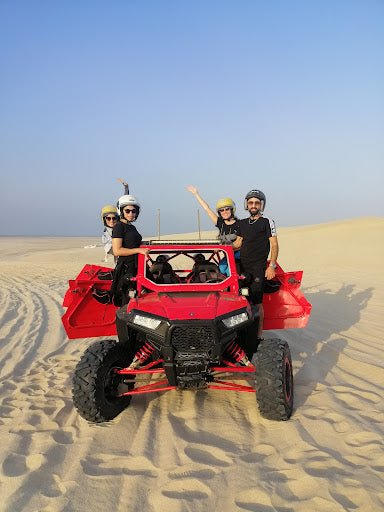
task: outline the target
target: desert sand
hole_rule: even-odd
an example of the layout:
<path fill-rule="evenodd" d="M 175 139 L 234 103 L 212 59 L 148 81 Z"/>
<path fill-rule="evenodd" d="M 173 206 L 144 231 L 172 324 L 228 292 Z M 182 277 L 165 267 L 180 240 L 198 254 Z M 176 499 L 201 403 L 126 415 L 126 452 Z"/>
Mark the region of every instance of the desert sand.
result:
<path fill-rule="evenodd" d="M 74 409 L 71 397 L 71 374 L 82 353 L 95 339 L 68 340 L 61 323 L 62 303 L 68 280 L 75 277 L 85 263 L 102 264 L 103 252 L 99 238 L 0 238 L 0 340 L 1 373 L 0 410 L 0 510 L 4 512 L 94 512 L 115 511 L 119 512 L 288 511 L 303 512 L 384 511 L 383 388 L 384 312 L 384 218 L 364 218 L 310 226 L 279 229 L 280 263 L 284 270 L 304 270 L 302 289 L 314 307 L 307 328 L 265 333 L 266 337 L 281 337 L 288 341 L 292 354 L 295 383 L 295 406 L 292 418 L 286 422 L 274 422 L 262 418 L 258 411 L 254 394 L 216 391 L 185 392 L 177 391 L 134 397 L 129 408 L 109 424 L 89 425 Z"/>

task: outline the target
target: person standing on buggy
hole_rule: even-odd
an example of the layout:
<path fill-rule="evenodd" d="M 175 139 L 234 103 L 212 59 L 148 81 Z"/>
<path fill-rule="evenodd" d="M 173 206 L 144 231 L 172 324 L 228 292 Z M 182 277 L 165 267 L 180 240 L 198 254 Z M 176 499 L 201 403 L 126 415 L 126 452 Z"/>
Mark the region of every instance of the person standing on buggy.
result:
<path fill-rule="evenodd" d="M 223 244 L 232 243 L 236 240 L 239 232 L 239 219 L 235 216 L 236 208 L 234 201 L 230 198 L 223 198 L 218 200 L 216 204 L 216 212 L 213 211 L 207 203 L 200 195 L 196 187 L 191 185 L 187 186 L 187 190 L 194 195 L 199 203 L 206 212 L 214 224 L 219 230 L 218 238 Z M 219 265 L 220 272 L 223 274 L 228 275 L 228 267 L 227 258 L 225 257 L 220 260 Z M 234 254 L 236 260 L 240 260 L 240 252 L 238 249 Z"/>
<path fill-rule="evenodd" d="M 257 342 L 263 340 L 262 335 L 263 329 L 264 311 L 262 302 L 266 281 L 272 280 L 275 276 L 275 272 L 279 250 L 276 228 L 274 221 L 263 216 L 264 209 L 266 204 L 266 196 L 261 190 L 253 189 L 246 194 L 244 201 L 244 209 L 249 212 L 249 217 L 239 221 L 239 235 L 234 244 L 235 248 L 241 248 L 240 266 L 242 271 L 247 275 L 249 283 L 249 301 L 252 307 L 255 317 L 258 317 L 258 323 Z M 270 260 L 269 265 L 267 262 L 270 253 Z"/>
<path fill-rule="evenodd" d="M 102 238 L 102 242 L 104 250 L 104 262 L 108 262 L 108 255 L 113 255 L 112 248 L 112 231 L 118 220 L 118 214 L 116 206 L 115 206 L 109 204 L 104 206 L 101 210 L 101 219 L 103 223 L 104 227 Z M 124 195 L 129 195 L 129 185 L 123 179 L 119 178 L 117 180 L 123 185 L 124 189 Z M 117 264 L 117 258 L 118 257 L 114 256 L 114 263 Z"/>
<path fill-rule="evenodd" d="M 138 218 L 140 211 L 140 205 L 137 199 L 132 195 L 127 194 L 120 197 L 117 204 L 117 210 L 120 217 L 119 221 L 113 229 L 112 236 L 112 244 L 113 254 L 118 257 L 118 265 L 124 260 L 126 270 L 136 276 L 137 268 L 137 254 L 146 254 L 150 251 L 148 249 L 140 248 L 142 237 L 133 224 Z"/>
<path fill-rule="evenodd" d="M 106 304 L 112 302 L 116 305 L 119 306 L 126 301 L 125 290 L 129 284 L 129 277 L 136 277 L 137 269 L 137 255 L 142 254 L 147 255 L 150 249 L 140 248 L 142 237 L 133 224 L 138 218 L 140 211 L 140 204 L 136 198 L 132 195 L 127 194 L 120 197 L 117 203 L 117 212 L 120 218 L 112 232 L 112 250 L 115 257 L 117 257 L 117 263 L 113 273 L 113 279 L 110 291 L 93 289 L 93 297 L 100 302 Z"/>
<path fill-rule="evenodd" d="M 105 205 L 101 210 L 101 217 L 104 227 L 102 238 L 102 242 L 104 250 L 105 255 L 103 261 L 108 263 L 108 255 L 113 255 L 112 248 L 112 234 L 113 228 L 116 224 L 118 220 L 117 208 L 112 205 Z M 116 265 L 117 259 L 115 256 L 114 259 Z"/>

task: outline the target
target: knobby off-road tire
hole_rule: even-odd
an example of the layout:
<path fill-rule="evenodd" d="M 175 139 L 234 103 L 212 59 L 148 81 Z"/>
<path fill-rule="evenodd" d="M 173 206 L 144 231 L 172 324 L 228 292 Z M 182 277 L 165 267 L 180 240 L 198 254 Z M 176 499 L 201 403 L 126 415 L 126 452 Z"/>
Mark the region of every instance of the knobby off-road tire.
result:
<path fill-rule="evenodd" d="M 120 385 L 122 378 L 114 373 L 115 368 L 123 368 L 129 365 L 132 360 L 133 355 L 129 348 L 128 344 L 119 343 L 114 340 L 102 340 L 94 343 L 85 351 L 75 369 L 72 384 L 72 393 L 74 406 L 82 417 L 88 421 L 96 423 L 106 422 L 114 418 L 128 406 L 131 400 L 131 396 L 117 397 L 117 389 Z"/>
<path fill-rule="evenodd" d="M 256 372 L 255 376 L 256 382 L 256 398 L 261 415 L 267 419 L 283 421 L 288 420 L 292 414 L 293 404 L 293 381 L 291 355 L 288 344 L 284 341 L 279 339 L 268 339 L 260 342 L 255 358 Z"/>

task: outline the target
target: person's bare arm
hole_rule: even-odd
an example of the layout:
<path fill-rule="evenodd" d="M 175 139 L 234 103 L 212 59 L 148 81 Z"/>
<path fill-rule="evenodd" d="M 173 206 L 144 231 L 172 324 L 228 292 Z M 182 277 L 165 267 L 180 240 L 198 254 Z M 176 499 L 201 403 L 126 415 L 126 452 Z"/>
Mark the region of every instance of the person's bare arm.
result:
<path fill-rule="evenodd" d="M 212 221 L 216 226 L 218 219 L 218 218 L 217 214 L 211 209 L 204 199 L 202 199 L 196 187 L 191 185 L 189 185 L 188 187 L 187 185 L 187 190 L 193 194 L 199 203 L 206 212 Z"/>
<path fill-rule="evenodd" d="M 239 236 L 237 236 L 237 237 L 233 243 L 233 245 L 232 243 L 234 249 L 236 250 L 241 248 L 243 238 Z"/>
<path fill-rule="evenodd" d="M 149 250 L 150 249 L 142 248 L 131 248 L 133 249 L 125 248 L 122 245 L 123 238 L 112 238 L 112 248 L 114 256 L 128 256 L 136 254 L 144 254 L 144 255 L 148 254 Z"/>
<path fill-rule="evenodd" d="M 121 183 L 123 185 L 124 189 L 124 194 L 127 195 L 129 194 L 129 186 L 127 182 L 121 178 L 117 178 L 117 181 Z"/>
<path fill-rule="evenodd" d="M 269 238 L 270 244 L 270 264 L 267 268 L 266 271 L 265 276 L 267 280 L 273 279 L 276 275 L 275 270 L 271 265 L 276 265 L 279 251 L 278 241 L 276 236 L 274 236 Z"/>

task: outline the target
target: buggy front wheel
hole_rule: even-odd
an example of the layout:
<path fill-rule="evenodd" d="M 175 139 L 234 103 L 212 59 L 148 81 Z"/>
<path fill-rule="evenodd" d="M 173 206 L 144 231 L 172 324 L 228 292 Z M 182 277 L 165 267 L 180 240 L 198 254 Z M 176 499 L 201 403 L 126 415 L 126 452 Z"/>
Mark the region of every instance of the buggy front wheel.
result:
<path fill-rule="evenodd" d="M 74 371 L 72 393 L 74 406 L 82 417 L 90 422 L 99 423 L 108 421 L 114 418 L 128 406 L 131 400 L 131 396 L 118 396 L 133 387 L 134 383 L 124 384 L 122 376 L 116 374 L 115 370 L 124 368 L 130 364 L 133 355 L 130 350 L 128 344 L 119 343 L 114 340 L 102 340 L 94 343 L 85 351 Z"/>
<path fill-rule="evenodd" d="M 279 339 L 267 339 L 260 342 L 255 357 L 256 372 L 255 376 L 256 384 L 256 398 L 261 415 L 267 419 L 284 421 L 289 419 L 292 413 L 293 407 L 293 380 L 291 354 L 287 342 Z"/>

